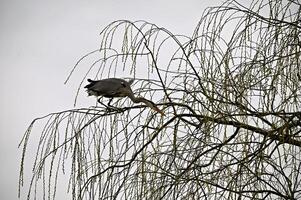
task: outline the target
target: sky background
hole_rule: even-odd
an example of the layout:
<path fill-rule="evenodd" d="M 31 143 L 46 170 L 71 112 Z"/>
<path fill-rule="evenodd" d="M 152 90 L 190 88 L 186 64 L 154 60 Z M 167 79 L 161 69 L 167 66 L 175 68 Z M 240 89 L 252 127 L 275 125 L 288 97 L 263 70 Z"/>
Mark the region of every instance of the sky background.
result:
<path fill-rule="evenodd" d="M 221 4 L 219 0 L 208 1 L 200 0 L 187 0 L 183 1 L 167 0 L 130 0 L 68 1 L 64 0 L 40 1 L 29 0 L 25 1 L 19 0 L 1 0 L 0 5 L 0 88 L 1 92 L 0 107 L 0 158 L 1 162 L 0 169 L 0 199 L 7 200 L 17 199 L 18 176 L 22 149 L 18 149 L 18 145 L 27 127 L 33 119 L 54 112 L 72 108 L 77 87 L 82 77 L 73 76 L 71 81 L 65 86 L 64 82 L 72 67 L 81 56 L 90 51 L 97 49 L 100 41 L 99 34 L 102 29 L 111 22 L 120 19 L 135 20 L 144 20 L 166 28 L 175 34 L 191 35 L 197 23 L 206 7 Z M 26 163 L 25 173 L 30 176 L 32 163 Z M 31 136 L 33 140 L 39 138 L 39 132 L 34 131 Z M 27 158 L 35 156 L 32 151 Z M 26 196 L 23 191 L 22 196 L 24 200 Z"/>

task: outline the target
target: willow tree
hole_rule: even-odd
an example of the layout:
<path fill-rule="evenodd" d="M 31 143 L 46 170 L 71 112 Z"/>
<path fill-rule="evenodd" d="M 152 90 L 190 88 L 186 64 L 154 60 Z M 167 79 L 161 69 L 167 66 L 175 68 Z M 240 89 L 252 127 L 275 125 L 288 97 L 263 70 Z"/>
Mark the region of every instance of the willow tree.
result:
<path fill-rule="evenodd" d="M 143 21 L 132 22 L 123 20 L 112 22 L 100 32 L 101 42 L 99 48 L 86 54 L 76 63 L 67 80 L 73 75 L 83 62 L 91 62 L 79 83 L 77 94 L 81 94 L 84 82 L 87 77 L 97 79 L 120 76 L 120 72 L 126 77 L 135 77 L 133 89 L 136 94 L 152 100 L 164 111 L 165 116 L 161 116 L 142 105 L 134 105 L 128 98 L 114 99 L 113 105 L 121 109 L 109 109 L 101 104 L 85 108 L 76 108 L 46 115 L 36 119 L 29 126 L 20 145 L 23 147 L 20 175 L 20 192 L 25 181 L 28 187 L 28 200 L 39 194 L 45 199 L 55 199 L 57 188 L 62 186 L 57 182 L 63 171 L 69 178 L 69 184 L 64 185 L 73 199 L 297 199 L 301 198 L 301 69 L 300 65 L 301 35 L 301 4 L 297 1 L 273 1 L 259 0 L 246 7 L 235 1 L 228 1 L 220 6 L 206 9 L 191 36 L 177 35 L 162 27 Z M 33 125 L 39 123 L 43 125 L 33 165 L 32 179 L 24 181 L 24 162 L 30 136 L 33 130 Z"/>

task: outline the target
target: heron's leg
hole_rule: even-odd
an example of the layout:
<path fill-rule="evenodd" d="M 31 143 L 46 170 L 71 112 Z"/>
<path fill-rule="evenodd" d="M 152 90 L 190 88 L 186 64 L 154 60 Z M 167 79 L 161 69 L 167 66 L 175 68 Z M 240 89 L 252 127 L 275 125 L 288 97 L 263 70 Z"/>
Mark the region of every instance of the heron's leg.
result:
<path fill-rule="evenodd" d="M 112 102 L 113 98 L 110 98 L 110 99 L 107 105 L 109 106 L 107 107 L 113 107 L 115 106 L 111 106 L 110 103 Z"/>
<path fill-rule="evenodd" d="M 112 108 L 114 108 L 114 106 L 110 105 L 111 102 L 113 98 L 110 98 L 110 99 L 107 105 L 100 101 L 101 98 L 100 98 L 96 101 L 105 107 L 109 109 Z"/>
<path fill-rule="evenodd" d="M 111 104 L 111 103 L 113 99 L 114 98 L 110 98 L 108 104 L 107 105 L 109 109 L 116 110 L 118 110 L 121 109 L 112 105 Z"/>
<path fill-rule="evenodd" d="M 105 107 L 108 108 L 108 106 L 104 104 L 104 103 L 99 100 L 102 98 L 100 98 L 96 101 Z"/>
<path fill-rule="evenodd" d="M 115 111 L 113 110 L 117 111 L 121 110 L 121 109 L 111 105 L 111 103 L 113 99 L 114 98 L 110 98 L 108 104 L 107 105 L 100 101 L 100 97 L 97 101 L 99 103 L 105 107 L 107 107 L 105 108 L 109 111 Z"/>
<path fill-rule="evenodd" d="M 108 110 L 117 111 L 122 111 L 122 109 L 114 106 L 112 105 L 111 104 L 111 103 L 113 99 L 114 98 L 110 98 L 108 104 L 107 103 L 107 108 Z"/>
<path fill-rule="evenodd" d="M 109 109 L 116 109 L 116 107 L 112 106 L 111 103 L 113 99 L 114 98 L 110 98 L 108 104 L 105 106 Z M 103 105 L 104 105 L 104 104 L 103 103 Z"/>

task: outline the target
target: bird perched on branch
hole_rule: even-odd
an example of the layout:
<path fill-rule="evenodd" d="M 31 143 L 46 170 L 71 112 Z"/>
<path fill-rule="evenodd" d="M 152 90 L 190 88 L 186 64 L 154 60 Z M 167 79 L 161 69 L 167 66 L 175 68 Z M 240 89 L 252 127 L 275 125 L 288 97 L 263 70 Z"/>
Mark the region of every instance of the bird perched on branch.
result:
<path fill-rule="evenodd" d="M 135 97 L 130 86 L 134 81 L 134 79 L 127 81 L 123 79 L 115 78 L 107 78 L 109 79 L 95 80 L 88 79 L 86 80 L 90 83 L 83 88 L 87 88 L 87 92 L 90 97 L 92 95 L 97 97 L 102 96 L 110 99 L 108 104 L 110 107 L 110 103 L 114 97 L 129 97 L 134 103 L 138 103 L 142 102 L 143 103 L 147 106 L 158 112 L 162 115 L 164 115 L 164 113 L 157 107 L 155 103 L 142 97 Z M 99 98 L 97 102 L 101 103 Z"/>

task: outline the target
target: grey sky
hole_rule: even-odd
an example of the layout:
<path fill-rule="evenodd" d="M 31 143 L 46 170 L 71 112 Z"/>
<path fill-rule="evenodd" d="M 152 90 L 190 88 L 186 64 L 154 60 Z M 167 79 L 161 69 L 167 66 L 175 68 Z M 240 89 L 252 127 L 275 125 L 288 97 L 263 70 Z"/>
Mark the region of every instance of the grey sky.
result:
<path fill-rule="evenodd" d="M 142 19 L 164 27 L 175 33 L 190 35 L 204 10 L 209 5 L 220 4 L 220 0 L 212 1 L 189 0 L 181 1 L 167 0 L 163 1 L 158 0 L 150 1 L 145 0 L 81 1 L 46 1 L 30 0 L 26 1 L 18 0 L 1 0 L 0 5 L 0 77 L 1 98 L 0 103 L 1 112 L 0 129 L 0 157 L 1 161 L 0 176 L 0 199 L 7 200 L 17 199 L 18 174 L 21 151 L 17 146 L 25 130 L 33 118 L 72 107 L 78 81 L 75 75 L 67 86 L 63 84 L 71 68 L 82 55 L 98 47 L 99 39 L 98 34 L 108 23 L 119 19 L 138 20 Z M 26 173 L 30 175 L 31 163 L 26 162 Z M 34 132 L 33 138 L 39 136 L 39 132 Z"/>

